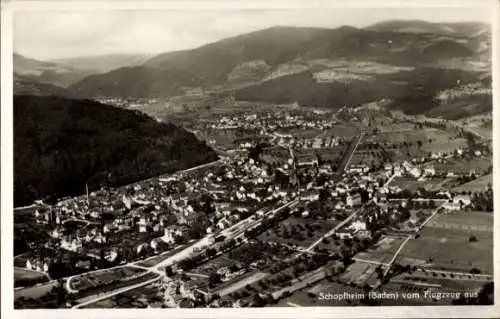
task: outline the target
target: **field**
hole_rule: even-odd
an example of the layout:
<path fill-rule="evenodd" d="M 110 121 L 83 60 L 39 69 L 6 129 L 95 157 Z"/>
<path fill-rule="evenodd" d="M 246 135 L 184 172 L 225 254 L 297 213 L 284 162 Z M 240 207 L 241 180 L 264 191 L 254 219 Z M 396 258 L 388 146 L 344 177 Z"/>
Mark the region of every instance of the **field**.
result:
<path fill-rule="evenodd" d="M 162 303 L 162 296 L 160 296 L 160 291 L 158 288 L 159 283 L 155 282 L 145 286 L 137 288 L 127 291 L 106 299 L 90 304 L 84 307 L 85 308 L 145 308 L 149 305 L 154 304 L 156 301 L 158 304 Z"/>
<path fill-rule="evenodd" d="M 453 172 L 458 174 L 463 172 L 468 173 L 475 170 L 476 174 L 481 174 L 487 170 L 493 163 L 491 158 L 487 157 L 488 158 L 480 158 L 464 159 L 466 158 L 458 159 L 454 159 L 448 160 L 444 163 L 434 163 L 434 167 L 436 172 L 443 171 L 449 172 Z"/>
<path fill-rule="evenodd" d="M 340 277 L 341 282 L 350 285 L 352 284 L 361 287 L 365 286 L 366 284 L 373 285 L 377 283 L 377 274 L 376 270 L 380 265 L 370 263 L 360 262 L 356 261 L 348 267 L 345 271 Z"/>
<path fill-rule="evenodd" d="M 424 181 L 419 181 L 416 179 L 408 177 L 397 177 L 391 182 L 391 186 L 397 186 L 405 190 L 408 190 L 412 192 L 416 192 L 418 188 L 423 188 L 429 191 L 437 191 L 441 190 L 447 186 L 445 185 L 452 183 L 454 179 L 452 178 L 431 178 Z"/>
<path fill-rule="evenodd" d="M 35 283 L 38 283 L 49 280 L 47 275 L 45 273 L 29 270 L 22 268 L 14 267 L 14 283 L 15 287 L 31 285 Z"/>
<path fill-rule="evenodd" d="M 353 126 L 344 124 L 335 124 L 333 127 L 328 129 L 323 132 L 322 136 L 329 136 L 343 138 L 351 138 L 359 134 L 359 129 Z"/>
<path fill-rule="evenodd" d="M 408 131 L 390 132 L 377 134 L 374 139 L 377 141 L 387 141 L 394 143 L 410 142 L 415 145 L 416 145 L 418 141 L 423 142 L 421 150 L 425 152 L 451 152 L 459 148 L 467 146 L 467 141 L 463 138 L 456 138 L 454 134 L 441 130 L 429 128 L 424 128 L 424 129 Z"/>
<path fill-rule="evenodd" d="M 70 286 L 73 289 L 78 291 L 101 286 L 112 282 L 141 274 L 145 272 L 145 270 L 136 268 L 128 267 L 121 267 L 115 268 L 76 276 L 71 279 Z"/>
<path fill-rule="evenodd" d="M 344 154 L 345 150 L 343 146 L 334 146 L 336 147 L 323 148 L 317 149 L 315 150 L 320 157 L 323 161 L 335 161 L 341 158 Z"/>
<path fill-rule="evenodd" d="M 431 216 L 434 211 L 435 210 L 429 209 L 413 209 L 415 210 L 410 210 L 410 218 L 402 223 L 398 224 L 398 229 L 402 231 L 414 231 L 430 216 Z M 435 205 L 438 206 L 439 204 Z"/>
<path fill-rule="evenodd" d="M 342 294 L 346 293 L 353 294 L 363 294 L 363 289 L 342 284 L 335 282 L 330 282 L 325 279 L 317 283 L 316 285 L 309 289 L 304 289 L 296 292 L 290 296 L 280 300 L 277 306 L 289 307 L 302 306 L 350 306 L 359 304 L 359 299 L 333 299 L 329 300 L 325 298 L 321 298 L 321 294 Z"/>
<path fill-rule="evenodd" d="M 464 192 L 462 191 L 469 192 L 467 191 L 476 192 L 480 192 L 486 190 L 489 186 L 493 185 L 493 181 L 492 174 L 488 174 L 483 176 L 482 176 L 472 181 L 458 186 L 452 189 L 453 192 Z"/>
<path fill-rule="evenodd" d="M 316 128 L 312 128 L 304 129 L 299 127 L 296 127 L 292 128 L 281 128 L 277 130 L 277 133 L 282 134 L 288 134 L 292 136 L 292 137 L 301 138 L 306 138 L 311 139 L 316 137 L 321 134 L 321 130 Z"/>
<path fill-rule="evenodd" d="M 260 154 L 260 158 L 263 162 L 268 163 L 272 165 L 276 165 L 280 166 L 286 164 L 290 156 L 289 150 L 285 148 L 280 146 L 275 146 L 277 147 L 270 147 L 263 149 L 262 153 Z"/>
<path fill-rule="evenodd" d="M 220 269 L 226 267 L 228 267 L 237 263 L 236 261 L 230 258 L 228 254 L 224 254 L 212 260 L 199 266 L 192 270 L 190 272 L 208 276 L 209 275 L 216 272 Z"/>
<path fill-rule="evenodd" d="M 389 123 L 384 123 L 384 125 L 377 125 L 377 128 L 380 133 L 388 133 L 407 132 L 411 132 L 415 131 L 415 125 L 412 123 L 408 122 L 405 122 L 401 123 L 393 123 L 387 124 Z"/>
<path fill-rule="evenodd" d="M 374 166 L 381 165 L 385 163 L 383 156 L 381 151 L 376 150 L 370 151 L 363 150 L 359 150 L 354 153 L 352 158 L 350 162 L 351 165 L 355 165 L 366 164 Z"/>
<path fill-rule="evenodd" d="M 393 257 L 395 253 L 406 238 L 397 236 L 384 236 L 375 245 L 371 247 L 367 250 L 359 253 L 355 255 L 354 260 L 360 261 L 364 261 L 380 263 L 389 263 Z"/>
<path fill-rule="evenodd" d="M 475 280 L 472 275 L 466 277 L 460 276 L 452 276 L 440 273 L 415 271 L 410 274 L 404 273 L 393 277 L 390 282 L 382 286 L 380 290 L 390 292 L 398 292 L 400 296 L 404 293 L 418 294 L 418 297 L 408 299 L 390 300 L 384 300 L 383 305 L 435 305 L 452 304 L 452 298 L 435 299 L 426 297 L 425 292 L 439 292 L 460 293 L 464 295 L 473 291 L 479 291 L 488 280 Z"/>
<path fill-rule="evenodd" d="M 268 273 L 260 272 L 256 272 L 239 277 L 233 281 L 222 285 L 215 290 L 215 293 L 218 293 L 221 297 L 232 293 L 256 282 L 268 276 Z"/>
<path fill-rule="evenodd" d="M 276 227 L 265 232 L 258 237 L 259 240 L 270 242 L 275 242 L 283 244 L 302 247 L 306 247 L 310 245 L 335 226 L 338 222 L 330 220 L 318 221 L 310 219 L 306 219 L 299 217 L 290 217 L 282 222 Z"/>
<path fill-rule="evenodd" d="M 404 265 L 408 264 L 413 265 L 425 265 L 425 268 L 446 270 L 460 272 L 468 272 L 473 268 L 477 268 L 483 273 L 491 274 L 493 270 L 493 217 L 492 213 L 477 212 L 453 212 L 448 214 L 439 214 L 432 220 L 427 225 L 420 233 L 419 237 L 408 242 L 398 257 L 397 262 Z M 470 236 L 474 236 L 478 241 L 470 241 Z"/>
<path fill-rule="evenodd" d="M 151 257 L 139 262 L 135 263 L 139 266 L 146 267 L 151 267 L 159 263 L 173 255 L 190 246 L 188 245 L 182 245 L 173 249 L 162 253 L 156 256 Z"/>
<path fill-rule="evenodd" d="M 54 288 L 57 286 L 57 281 L 51 281 L 42 285 L 38 285 L 26 288 L 18 289 L 14 290 L 14 299 L 16 300 L 22 297 L 26 298 L 31 298 L 36 299 L 41 297 L 49 292 Z"/>

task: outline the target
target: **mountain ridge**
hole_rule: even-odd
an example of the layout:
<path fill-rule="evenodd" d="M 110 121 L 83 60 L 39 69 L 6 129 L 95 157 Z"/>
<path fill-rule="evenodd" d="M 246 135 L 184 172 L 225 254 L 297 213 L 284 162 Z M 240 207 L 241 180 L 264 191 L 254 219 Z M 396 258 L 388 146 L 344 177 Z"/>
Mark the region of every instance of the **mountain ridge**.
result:
<path fill-rule="evenodd" d="M 199 141 L 193 134 L 171 123 L 161 123 L 140 112 L 115 107 L 88 100 L 79 100 L 57 97 L 44 97 L 15 95 L 14 100 L 14 181 L 15 206 L 27 205 L 38 199 L 48 196 L 55 198 L 83 194 L 86 182 L 93 190 L 101 185 L 117 186 L 213 161 L 217 159 L 216 153 L 203 142 Z"/>
<path fill-rule="evenodd" d="M 300 27 L 276 26 L 209 43 L 194 49 L 170 52 L 159 54 L 131 72 L 124 69 L 92 77 L 92 81 L 85 79 L 71 86 L 70 91 L 89 97 L 99 95 L 147 97 L 157 97 L 158 92 L 164 92 L 159 96 L 167 96 L 173 94 L 182 94 L 183 88 L 208 87 L 227 84 L 239 76 L 229 76 L 244 64 L 250 65 L 257 60 L 268 72 L 272 72 L 282 65 L 292 63 L 297 60 L 312 61 L 317 59 L 367 61 L 414 66 L 420 63 L 433 63 L 438 58 L 448 58 L 467 57 L 475 54 L 476 42 L 469 43 L 468 36 L 457 37 L 457 35 L 445 36 L 441 34 L 429 36 L 425 33 L 407 33 L 370 30 L 346 26 L 333 29 Z M 445 54 L 430 54 L 426 47 L 441 41 L 454 41 L 455 49 Z M 118 78 L 127 83 L 126 89 L 120 91 L 116 84 Z M 124 80 L 128 77 L 136 77 L 141 76 L 141 83 L 134 84 L 132 79 Z M 257 73 L 262 81 L 267 75 L 260 72 L 252 72 L 254 79 Z M 117 73 L 123 72 L 120 77 Z"/>

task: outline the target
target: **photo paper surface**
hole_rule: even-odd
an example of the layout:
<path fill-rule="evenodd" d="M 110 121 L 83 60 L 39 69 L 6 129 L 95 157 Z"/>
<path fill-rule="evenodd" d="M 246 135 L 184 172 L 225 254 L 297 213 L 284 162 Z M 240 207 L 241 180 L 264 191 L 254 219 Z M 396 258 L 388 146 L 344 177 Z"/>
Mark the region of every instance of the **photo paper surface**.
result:
<path fill-rule="evenodd" d="M 415 316 L 494 316 L 495 309 L 494 132 L 494 103 L 496 7 L 492 2 L 449 2 L 449 6 L 426 3 L 410 7 L 359 2 L 183 2 L 83 2 L 67 3 L 14 1 L 3 6 L 2 61 L 2 99 L 2 241 L 13 247 L 2 253 L 2 289 L 10 316 L 21 310 L 33 318 L 49 310 L 51 315 L 170 316 L 217 314 L 230 317 L 260 316 L 368 316 L 405 314 Z"/>

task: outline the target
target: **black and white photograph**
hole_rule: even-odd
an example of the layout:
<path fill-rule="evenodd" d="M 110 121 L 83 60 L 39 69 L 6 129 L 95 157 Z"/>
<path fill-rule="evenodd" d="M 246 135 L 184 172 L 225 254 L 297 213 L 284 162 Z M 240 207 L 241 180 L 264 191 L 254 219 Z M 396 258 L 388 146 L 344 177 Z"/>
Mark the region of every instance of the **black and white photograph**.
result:
<path fill-rule="evenodd" d="M 2 195 L 2 245 L 13 245 L 9 263 L 2 258 L 2 274 L 7 267 L 12 286 L 2 285 L 2 295 L 10 293 L 13 310 L 70 309 L 74 310 L 163 308 L 165 315 L 174 308 L 272 308 L 278 312 L 304 307 L 314 309 L 362 307 L 366 313 L 377 308 L 436 306 L 448 309 L 460 306 L 494 307 L 493 58 L 494 6 L 489 2 L 436 6 L 306 6 L 305 0 L 301 6 L 192 6 L 154 9 L 68 9 L 11 9 L 11 42 L 7 60 L 12 62 L 11 119 L 5 119 L 2 102 L 2 124 L 10 120 L 12 149 L 4 147 L 5 130 L 2 126 L 2 193 L 8 190 L 10 195 Z M 4 161 L 10 161 L 12 185 L 5 183 Z"/>

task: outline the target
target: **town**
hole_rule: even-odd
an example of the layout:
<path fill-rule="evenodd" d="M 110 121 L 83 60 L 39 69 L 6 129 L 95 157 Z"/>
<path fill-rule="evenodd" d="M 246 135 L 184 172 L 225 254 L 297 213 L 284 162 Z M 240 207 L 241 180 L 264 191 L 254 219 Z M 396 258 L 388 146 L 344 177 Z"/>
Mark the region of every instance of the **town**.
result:
<path fill-rule="evenodd" d="M 115 188 L 104 185 L 81 185 L 87 191 L 82 196 L 59 199 L 55 204 L 42 201 L 15 210 L 15 228 L 23 237 L 15 246 L 15 286 L 15 299 L 18 307 L 28 308 L 197 307 L 328 306 L 398 304 L 394 298 L 327 299 L 317 296 L 331 292 L 372 295 L 390 292 L 439 292 L 474 291 L 477 298 L 425 298 L 403 302 L 430 305 L 480 303 L 493 287 L 493 206 L 491 138 L 457 121 L 411 116 L 383 109 L 384 100 L 356 107 L 345 107 L 335 111 L 291 105 L 231 109 L 221 108 L 189 115 L 177 114 L 188 129 L 218 152 L 219 160 L 188 169 Z"/>

